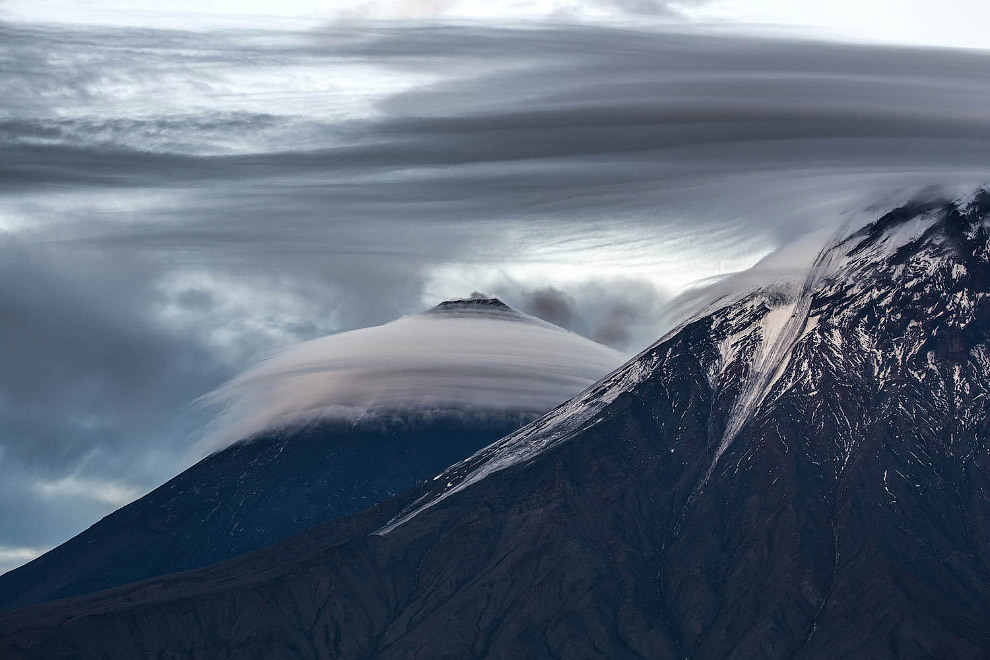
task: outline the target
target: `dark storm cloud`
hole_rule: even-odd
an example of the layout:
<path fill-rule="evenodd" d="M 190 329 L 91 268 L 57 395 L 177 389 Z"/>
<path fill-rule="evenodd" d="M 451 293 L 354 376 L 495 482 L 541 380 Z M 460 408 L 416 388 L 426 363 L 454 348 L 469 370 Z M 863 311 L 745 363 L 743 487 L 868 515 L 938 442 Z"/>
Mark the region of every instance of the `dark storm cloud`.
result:
<path fill-rule="evenodd" d="M 531 289 L 520 283 L 507 283 L 497 288 L 499 294 L 510 300 L 518 300 L 521 308 L 528 313 L 612 347 L 627 351 L 655 338 L 668 297 L 649 283 L 637 280 L 613 279 L 594 280 L 571 286 L 567 289 L 550 286 Z"/>
<path fill-rule="evenodd" d="M 158 474 L 143 464 L 145 452 L 154 451 L 156 442 L 185 442 L 192 428 L 182 414 L 187 405 L 189 388 L 204 388 L 216 383 L 225 368 L 210 354 L 159 327 L 147 313 L 149 299 L 157 298 L 150 274 L 139 264 L 108 264 L 78 255 L 38 250 L 0 235 L 0 359 L 0 417 L 3 421 L 0 479 L 0 529 L 5 530 L 0 546 L 48 546 L 62 534 L 80 529 L 120 503 L 112 491 L 140 493 Z M 68 497 L 56 497 L 59 488 L 72 485 L 69 478 L 81 467 L 86 468 L 89 492 L 70 492 Z"/>
<path fill-rule="evenodd" d="M 163 480 L 180 467 L 200 421 L 187 404 L 239 371 L 252 356 L 328 333 L 382 322 L 420 309 L 434 298 L 482 289 L 537 315 L 625 351 L 639 349 L 666 327 L 665 304 L 694 280 L 746 266 L 785 241 L 881 197 L 927 184 L 978 184 L 990 170 L 990 58 L 986 54 L 710 35 L 689 30 L 661 32 L 547 25 L 525 29 L 453 25 L 339 24 L 311 32 L 242 31 L 199 33 L 165 30 L 32 27 L 0 23 L 0 233 L 0 446 L 1 499 L 21 504 L 0 510 L 0 546 L 51 546 L 112 507 L 110 501 Z M 363 101 L 362 83 L 381 73 L 416 84 Z M 666 3 L 634 2 L 643 12 L 665 12 Z M 73 501 L 73 515 L 41 515 Z M 19 516 L 38 520 L 30 531 L 11 522 Z M 471 275 L 481 268 L 485 281 L 462 283 Z"/>
<path fill-rule="evenodd" d="M 570 328 L 575 315 L 574 307 L 575 303 L 574 299 L 564 292 L 554 287 L 545 287 L 531 291 L 525 295 L 522 307 L 524 311 L 549 322 L 562 327 Z"/>
<path fill-rule="evenodd" d="M 628 345 L 633 336 L 632 329 L 639 314 L 639 307 L 632 303 L 624 304 L 614 303 L 609 307 L 605 309 L 603 322 L 597 326 L 592 334 L 593 339 L 604 344 L 624 346 Z"/>

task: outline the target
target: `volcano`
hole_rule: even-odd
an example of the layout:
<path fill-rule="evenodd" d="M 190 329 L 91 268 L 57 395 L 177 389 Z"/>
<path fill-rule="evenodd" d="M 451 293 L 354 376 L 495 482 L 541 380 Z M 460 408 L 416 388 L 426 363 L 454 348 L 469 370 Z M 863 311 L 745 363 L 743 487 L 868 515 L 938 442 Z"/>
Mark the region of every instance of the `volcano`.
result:
<path fill-rule="evenodd" d="M 26 565 L 0 576 L 0 607 L 7 608 L 81 594 L 206 565 L 275 543 L 319 524 L 354 513 L 401 492 L 516 429 L 575 394 L 621 363 L 622 354 L 513 309 L 496 298 L 479 295 L 444 302 L 429 311 L 379 326 L 333 336 L 295 346 L 246 372 L 213 396 L 227 407 L 207 446 L 216 451 L 154 491 L 104 518 L 81 534 Z"/>
<path fill-rule="evenodd" d="M 283 543 L 211 567 L 0 615 L 2 650 L 10 657 L 355 658 L 990 658 L 990 466 L 987 395 L 990 390 L 990 194 L 984 191 L 965 202 L 918 202 L 893 210 L 861 230 L 835 237 L 814 259 L 803 282 L 767 285 L 721 300 L 570 401 L 408 491 L 348 519 L 314 528 Z"/>

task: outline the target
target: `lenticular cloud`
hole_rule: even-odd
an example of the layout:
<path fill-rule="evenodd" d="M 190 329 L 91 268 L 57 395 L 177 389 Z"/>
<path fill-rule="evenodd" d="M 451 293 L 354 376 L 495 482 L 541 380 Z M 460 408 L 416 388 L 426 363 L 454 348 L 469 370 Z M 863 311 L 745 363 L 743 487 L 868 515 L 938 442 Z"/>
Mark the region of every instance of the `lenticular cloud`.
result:
<path fill-rule="evenodd" d="M 205 440 L 206 449 L 213 451 L 266 430 L 313 422 L 322 419 L 358 419 L 379 413 L 456 411 L 490 413 L 541 413 L 570 398 L 625 361 L 621 353 L 506 306 L 495 298 L 476 297 L 446 302 L 422 314 L 407 316 L 380 326 L 337 334 L 293 346 L 252 368 L 207 397 L 207 401 L 223 406 L 218 429 Z"/>

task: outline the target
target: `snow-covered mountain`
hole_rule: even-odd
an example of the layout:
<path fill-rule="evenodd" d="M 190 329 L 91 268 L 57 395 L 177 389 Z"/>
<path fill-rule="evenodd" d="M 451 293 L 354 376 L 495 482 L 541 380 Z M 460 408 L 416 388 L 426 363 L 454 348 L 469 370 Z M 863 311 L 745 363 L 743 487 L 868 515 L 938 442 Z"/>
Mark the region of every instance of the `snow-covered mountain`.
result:
<path fill-rule="evenodd" d="M 210 437 L 211 448 L 220 449 L 152 492 L 108 516 L 79 535 L 24 566 L 0 576 L 0 609 L 71 596 L 205 565 L 269 545 L 324 522 L 359 511 L 403 491 L 528 422 L 577 393 L 624 361 L 620 353 L 513 309 L 495 298 L 477 297 L 444 302 L 428 311 L 380 326 L 336 335 L 293 347 L 252 368 L 213 396 L 226 406 L 218 429 Z"/>
<path fill-rule="evenodd" d="M 990 418 L 986 401 L 990 385 L 990 194 L 983 190 L 965 202 L 912 202 L 861 230 L 835 238 L 812 262 L 804 283 L 767 286 L 741 293 L 700 314 L 567 403 L 409 491 L 345 521 L 319 527 L 282 544 L 207 569 L 0 615 L 0 635 L 9 654 L 111 656 L 436 658 L 445 657 L 774 658 L 990 658 Z"/>
<path fill-rule="evenodd" d="M 839 234 L 814 258 L 802 283 L 779 283 L 744 292 L 688 322 L 578 397 L 453 468 L 444 477 L 444 486 L 381 531 L 385 533 L 425 508 L 497 471 L 526 461 L 602 418 L 602 411 L 620 395 L 651 379 L 675 377 L 668 359 L 662 359 L 659 348 L 691 341 L 718 409 L 723 414 L 721 436 L 698 489 L 702 489 L 723 455 L 749 420 L 781 396 L 798 390 L 816 394 L 826 378 L 838 381 L 877 381 L 876 386 L 884 390 L 892 376 L 903 371 L 905 358 L 916 358 L 924 346 L 956 328 L 967 327 L 972 340 L 980 339 L 976 314 L 987 305 L 985 290 L 990 284 L 985 262 L 986 219 L 990 195 L 985 190 L 961 207 L 943 201 L 913 204 L 896 209 L 868 227 L 844 239 Z M 886 339 L 894 340 L 893 350 L 886 350 Z M 924 320 L 905 319 L 909 311 Z M 961 249 L 974 251 L 972 259 Z"/>

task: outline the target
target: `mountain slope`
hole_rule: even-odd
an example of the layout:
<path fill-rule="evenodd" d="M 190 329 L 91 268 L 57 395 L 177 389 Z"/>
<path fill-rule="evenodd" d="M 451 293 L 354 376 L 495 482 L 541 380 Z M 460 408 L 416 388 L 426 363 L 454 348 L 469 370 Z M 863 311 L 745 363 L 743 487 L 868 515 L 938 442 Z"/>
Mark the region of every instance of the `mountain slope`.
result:
<path fill-rule="evenodd" d="M 937 202 L 907 206 L 825 249 L 804 284 L 755 290 L 691 321 L 567 404 L 449 469 L 441 477 L 345 521 L 318 528 L 283 544 L 205 569 L 91 596 L 0 615 L 4 653 L 13 657 L 352 657 L 853 658 L 990 657 L 990 461 L 986 396 L 990 386 L 990 234 L 990 194 L 981 193 L 968 205 Z"/>
<path fill-rule="evenodd" d="M 524 424 L 532 415 L 472 417 L 387 418 L 366 423 L 326 422 L 302 429 L 270 432 L 211 455 L 147 495 L 104 518 L 84 532 L 23 567 L 0 576 L 0 605 L 8 608 L 100 590 L 151 577 L 211 564 L 276 542 L 317 525 L 361 510 L 436 474 L 446 466 Z"/>
<path fill-rule="evenodd" d="M 552 405 L 567 398 L 622 361 L 617 352 L 516 311 L 493 297 L 447 301 L 426 312 L 388 324 L 305 344 L 248 372 L 250 398 L 240 403 L 249 424 L 232 423 L 232 429 L 266 429 L 213 454 L 145 496 L 110 515 L 72 539 L 26 565 L 0 576 L 0 608 L 10 608 L 94 591 L 206 565 L 275 543 L 319 524 L 354 513 L 401 492 L 534 419 Z M 300 378 L 308 385 L 344 380 L 366 385 L 365 400 L 350 398 L 347 403 L 360 405 L 360 419 L 300 417 L 310 423 L 284 426 L 291 405 L 343 408 L 333 391 L 300 396 Z M 536 343 L 554 341 L 563 355 L 546 355 L 537 363 L 527 351 L 490 340 L 493 332 L 509 338 L 535 338 Z M 335 369 L 336 343 L 360 344 L 364 354 L 352 353 L 344 368 Z M 280 411 L 283 425 L 270 429 L 272 416 L 257 417 L 266 407 Z M 404 372 L 389 379 L 382 377 L 381 362 Z M 480 371 L 493 381 L 487 385 L 466 371 Z M 488 406 L 476 401 L 486 394 L 495 401 Z M 508 366 L 486 367 L 493 359 L 506 362 Z M 415 375 L 414 388 L 404 385 Z M 505 395 L 512 387 L 522 394 Z"/>

